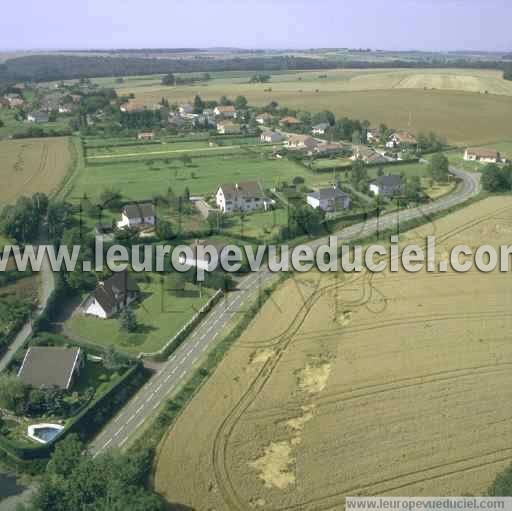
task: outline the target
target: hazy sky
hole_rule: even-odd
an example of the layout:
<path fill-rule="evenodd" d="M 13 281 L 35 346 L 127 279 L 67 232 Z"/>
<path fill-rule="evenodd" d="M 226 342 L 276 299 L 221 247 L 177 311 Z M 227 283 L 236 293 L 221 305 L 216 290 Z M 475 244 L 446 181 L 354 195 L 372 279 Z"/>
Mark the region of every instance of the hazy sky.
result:
<path fill-rule="evenodd" d="M 187 47 L 233 46 L 247 48 L 370 47 L 384 49 L 451 49 L 512 50 L 512 32 L 509 27 L 512 16 L 512 0 L 504 0 L 236 0 L 26 0 L 22 2 L 2 0 L 0 12 L 0 49 Z"/>

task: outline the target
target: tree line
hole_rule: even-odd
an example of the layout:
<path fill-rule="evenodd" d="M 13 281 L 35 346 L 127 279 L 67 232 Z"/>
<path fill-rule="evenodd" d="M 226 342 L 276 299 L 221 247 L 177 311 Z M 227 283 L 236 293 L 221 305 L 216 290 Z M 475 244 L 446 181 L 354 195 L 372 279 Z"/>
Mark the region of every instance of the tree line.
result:
<path fill-rule="evenodd" d="M 444 59 L 420 59 L 413 61 L 398 59 L 374 62 L 363 60 L 353 60 L 343 61 L 295 56 L 239 57 L 220 59 L 199 58 L 195 59 L 172 59 L 128 57 L 61 55 L 32 55 L 13 58 L 0 65 L 0 82 L 33 81 L 46 81 L 72 79 L 87 77 L 126 76 L 152 74 L 229 71 L 263 71 L 267 72 L 284 70 L 331 69 L 350 68 L 354 69 L 369 68 L 438 68 L 442 67 L 459 68 L 504 69 L 504 63 L 500 61 L 480 61 L 464 58 L 454 60 Z"/>

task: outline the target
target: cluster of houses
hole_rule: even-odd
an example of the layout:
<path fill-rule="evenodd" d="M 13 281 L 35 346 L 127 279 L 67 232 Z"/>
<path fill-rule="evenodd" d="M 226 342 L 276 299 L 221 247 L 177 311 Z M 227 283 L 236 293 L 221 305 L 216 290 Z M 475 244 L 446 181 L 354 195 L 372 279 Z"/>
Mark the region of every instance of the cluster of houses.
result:
<path fill-rule="evenodd" d="M 52 92 L 43 96 L 40 100 L 38 110 L 31 111 L 27 114 L 26 121 L 30 123 L 40 124 L 49 122 L 49 114 L 53 111 L 63 114 L 68 114 L 73 112 L 75 105 L 80 102 L 81 95 L 68 95 L 58 92 Z M 27 104 L 20 93 L 9 93 L 0 98 L 0 108 L 10 108 L 10 109 L 26 107 Z"/>

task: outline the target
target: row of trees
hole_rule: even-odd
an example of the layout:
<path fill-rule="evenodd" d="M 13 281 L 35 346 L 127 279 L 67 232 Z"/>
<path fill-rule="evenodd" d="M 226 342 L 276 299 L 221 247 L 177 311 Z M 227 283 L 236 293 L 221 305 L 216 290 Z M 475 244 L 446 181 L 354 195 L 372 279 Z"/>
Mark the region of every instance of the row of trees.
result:
<path fill-rule="evenodd" d="M 164 511 L 165 504 L 162 498 L 146 488 L 146 480 L 151 470 L 152 456 L 150 451 L 123 454 L 116 452 L 101 455 L 94 458 L 85 451 L 85 446 L 76 435 L 70 435 L 58 443 L 35 493 L 29 504 L 20 508 L 25 511 L 57 511 L 82 510 L 108 511 L 117 510 L 144 511 Z"/>
<path fill-rule="evenodd" d="M 481 183 L 484 190 L 491 192 L 507 192 L 512 190 L 512 164 L 508 164 L 502 167 L 501 167 L 496 164 L 487 164 L 482 170 L 482 174 Z"/>

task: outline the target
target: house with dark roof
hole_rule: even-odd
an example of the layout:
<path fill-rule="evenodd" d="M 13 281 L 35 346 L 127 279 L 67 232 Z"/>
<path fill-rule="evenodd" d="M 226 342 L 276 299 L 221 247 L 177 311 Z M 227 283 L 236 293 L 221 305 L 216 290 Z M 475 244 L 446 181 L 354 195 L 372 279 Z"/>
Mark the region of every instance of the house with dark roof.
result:
<path fill-rule="evenodd" d="M 119 229 L 130 228 L 141 228 L 149 226 L 154 226 L 156 223 L 156 213 L 155 208 L 152 202 L 142 202 L 138 203 L 132 203 L 124 206 L 121 213 L 121 220 L 117 222 L 117 226 Z"/>
<path fill-rule="evenodd" d="M 216 203 L 218 207 L 223 213 L 240 212 L 248 212 L 260 209 L 267 209 L 271 202 L 264 194 L 262 187 L 257 181 L 246 181 L 244 182 L 223 184 L 219 185 L 216 194 Z"/>
<path fill-rule="evenodd" d="M 49 347 L 38 346 L 34 347 L 29 347 L 25 354 L 22 364 L 17 375 L 23 383 L 34 388 L 56 388 L 64 390 L 69 390 L 73 383 L 74 378 L 78 374 L 83 362 L 82 352 L 80 348 L 76 347 Z"/>
<path fill-rule="evenodd" d="M 321 189 L 307 194 L 307 203 L 312 207 L 327 212 L 331 212 L 349 208 L 351 204 L 351 199 L 349 195 L 335 186 Z"/>
<path fill-rule="evenodd" d="M 49 121 L 49 117 L 48 113 L 44 112 L 32 112 L 27 115 L 27 121 L 30 122 L 38 124 L 41 123 L 46 123 Z"/>
<path fill-rule="evenodd" d="M 87 315 L 92 315 L 102 319 L 106 319 L 111 317 L 122 310 L 139 296 L 139 287 L 127 271 L 116 273 L 105 281 L 100 281 L 95 290 L 85 301 L 82 306 L 82 311 Z"/>
<path fill-rule="evenodd" d="M 374 180 L 370 182 L 369 186 L 369 190 L 377 196 L 391 197 L 396 195 L 400 195 L 404 190 L 404 185 L 402 179 L 400 175 L 386 175 L 382 176 L 379 176 Z"/>

